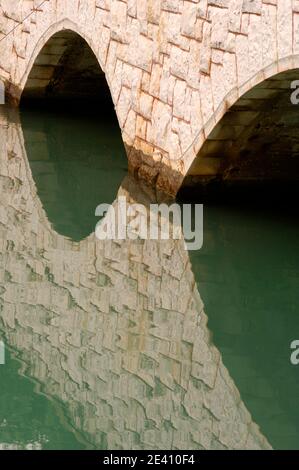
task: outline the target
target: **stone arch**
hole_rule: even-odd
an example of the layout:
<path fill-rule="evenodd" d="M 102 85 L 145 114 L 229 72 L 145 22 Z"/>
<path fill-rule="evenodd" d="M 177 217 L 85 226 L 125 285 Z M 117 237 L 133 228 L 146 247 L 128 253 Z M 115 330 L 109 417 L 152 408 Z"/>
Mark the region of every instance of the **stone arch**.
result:
<path fill-rule="evenodd" d="M 15 65 L 15 69 L 10 71 L 10 75 L 14 74 L 14 78 L 11 82 L 9 92 L 12 96 L 13 99 L 17 104 L 24 89 L 30 73 L 36 60 L 44 47 L 55 35 L 68 31 L 81 38 L 85 41 L 96 58 L 99 66 L 104 73 L 106 73 L 105 66 L 98 50 L 97 43 L 87 34 L 83 30 L 80 25 L 65 17 L 58 21 L 52 22 L 51 18 L 45 28 L 37 28 L 33 37 L 32 40 L 27 42 L 24 51 L 18 49 L 21 45 L 17 44 L 23 40 L 20 34 L 16 34 L 16 37 L 14 41 L 18 51 L 13 50 L 13 53 L 20 56 L 24 60 L 18 62 L 14 57 L 13 65 Z M 106 78 L 109 88 L 111 89 L 109 77 Z M 5 41 L 7 45 L 10 39 L 9 35 Z M 16 28 L 16 33 L 19 28 Z"/>
<path fill-rule="evenodd" d="M 75 97 L 111 98 L 111 107 L 114 107 L 113 99 L 103 66 L 95 50 L 91 41 L 80 31 L 78 27 L 68 20 L 63 21 L 53 25 L 42 36 L 36 45 L 31 55 L 24 72 L 20 81 L 19 99 L 26 97 L 34 98 L 35 97 L 44 98 L 48 95 L 52 97 L 62 96 Z M 80 85 L 80 74 L 82 78 Z"/>
<path fill-rule="evenodd" d="M 24 142 L 23 152 L 30 167 L 31 176 L 46 215 L 55 231 L 59 234 L 75 241 L 82 240 L 94 232 L 94 228 L 97 222 L 95 215 L 95 208 L 101 203 L 112 203 L 126 171 L 127 163 L 121 136 L 116 119 L 98 118 L 98 110 L 90 116 L 89 105 L 94 105 L 88 101 L 88 108 L 83 110 L 84 121 L 80 112 L 68 112 L 64 115 L 63 107 L 57 106 L 45 113 L 39 107 L 36 111 L 25 108 L 21 115 L 19 129 L 23 136 Z M 58 112 L 62 119 L 54 119 Z"/>
<path fill-rule="evenodd" d="M 191 161 L 186 173 L 182 186 L 193 186 L 199 183 L 206 183 L 216 179 L 227 180 L 238 180 L 285 179 L 294 177 L 294 171 L 299 179 L 299 159 L 293 159 L 298 153 L 294 129 L 299 126 L 299 109 L 291 103 L 291 95 L 294 90 L 291 86 L 292 82 L 299 79 L 299 55 L 294 55 L 283 59 L 260 71 L 239 87 L 232 89 L 198 135 L 193 147 L 196 149 L 196 157 Z M 279 151 L 283 155 L 283 159 L 279 160 Z"/>

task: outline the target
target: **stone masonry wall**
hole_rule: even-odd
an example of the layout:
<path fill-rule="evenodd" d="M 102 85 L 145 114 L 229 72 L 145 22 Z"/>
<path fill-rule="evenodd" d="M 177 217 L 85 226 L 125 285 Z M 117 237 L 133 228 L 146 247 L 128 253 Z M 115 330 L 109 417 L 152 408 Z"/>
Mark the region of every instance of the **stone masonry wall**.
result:
<path fill-rule="evenodd" d="M 8 91 L 17 101 L 26 83 L 27 77 L 40 50 L 53 34 L 64 28 L 72 30 L 83 36 L 94 51 L 105 74 L 108 82 L 126 147 L 130 166 L 139 176 L 171 193 L 175 193 L 207 137 L 229 107 L 245 92 L 261 81 L 281 71 L 299 67 L 299 0 L 45 0 L 40 7 L 41 0 L 0 0 L 0 76 L 8 83 Z"/>

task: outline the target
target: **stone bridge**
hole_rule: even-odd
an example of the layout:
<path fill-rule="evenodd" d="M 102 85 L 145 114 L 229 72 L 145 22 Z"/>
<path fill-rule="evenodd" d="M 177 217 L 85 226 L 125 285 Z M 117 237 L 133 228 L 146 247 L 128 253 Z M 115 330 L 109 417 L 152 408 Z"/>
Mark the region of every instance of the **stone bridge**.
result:
<path fill-rule="evenodd" d="M 174 195 L 181 186 L 220 177 L 238 179 L 280 177 L 297 170 L 296 159 L 290 157 L 297 153 L 299 148 L 294 129 L 298 122 L 295 109 L 290 107 L 289 92 L 290 81 L 294 79 L 299 62 L 299 0 L 38 0 L 0 0 L 0 77 L 5 82 L 8 95 L 15 104 L 19 102 L 23 92 L 29 96 L 64 94 L 74 96 L 92 89 L 96 79 L 103 90 L 108 85 L 127 152 L 130 169 L 140 177 Z M 82 87 L 82 77 L 87 77 L 86 85 Z M 76 73 L 80 80 L 72 80 Z M 99 67 L 93 67 L 95 58 Z"/>

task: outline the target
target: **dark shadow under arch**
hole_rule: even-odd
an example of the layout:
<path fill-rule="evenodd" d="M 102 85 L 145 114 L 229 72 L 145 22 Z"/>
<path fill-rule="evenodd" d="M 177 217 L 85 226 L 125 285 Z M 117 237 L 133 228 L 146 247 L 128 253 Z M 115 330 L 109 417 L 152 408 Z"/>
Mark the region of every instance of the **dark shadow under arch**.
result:
<path fill-rule="evenodd" d="M 41 50 L 36 59 L 29 75 L 21 97 L 21 105 L 32 104 L 42 101 L 52 105 L 58 102 L 68 102 L 68 104 L 91 103 L 99 105 L 109 112 L 114 111 L 114 108 L 109 88 L 104 74 L 95 55 L 86 41 L 78 34 L 70 30 L 62 30 L 51 37 Z"/>
<path fill-rule="evenodd" d="M 226 187 L 233 184 L 241 188 L 259 184 L 263 187 L 274 185 L 277 189 L 277 183 L 299 182 L 299 105 L 292 104 L 291 95 L 294 91 L 291 87 L 292 82 L 299 79 L 299 68 L 277 74 L 259 84 L 246 93 L 231 107 L 209 135 L 190 168 L 184 181 L 182 191 L 186 191 L 186 188 L 201 187 L 205 190 L 209 187 L 222 185 Z"/>

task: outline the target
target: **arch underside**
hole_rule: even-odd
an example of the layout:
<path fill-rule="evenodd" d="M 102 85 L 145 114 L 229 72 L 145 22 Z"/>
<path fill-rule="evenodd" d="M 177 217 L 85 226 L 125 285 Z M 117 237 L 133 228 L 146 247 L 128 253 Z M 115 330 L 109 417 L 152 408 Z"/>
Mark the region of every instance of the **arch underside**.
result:
<path fill-rule="evenodd" d="M 226 113 L 207 138 L 190 168 L 183 185 L 190 186 L 201 183 L 205 184 L 215 180 L 241 182 L 272 180 L 290 180 L 299 179 L 299 105 L 292 104 L 291 95 L 294 91 L 291 87 L 292 82 L 299 79 L 299 70 L 292 70 L 280 73 L 262 82 L 243 95 Z"/>
<path fill-rule="evenodd" d="M 86 41 L 78 34 L 70 30 L 62 30 L 51 37 L 39 53 L 30 72 L 22 94 L 22 102 L 43 100 L 47 100 L 52 102 L 64 100 L 72 100 L 76 101 L 89 100 L 100 102 L 104 105 L 113 107 L 109 89 L 103 72 L 96 57 Z"/>

